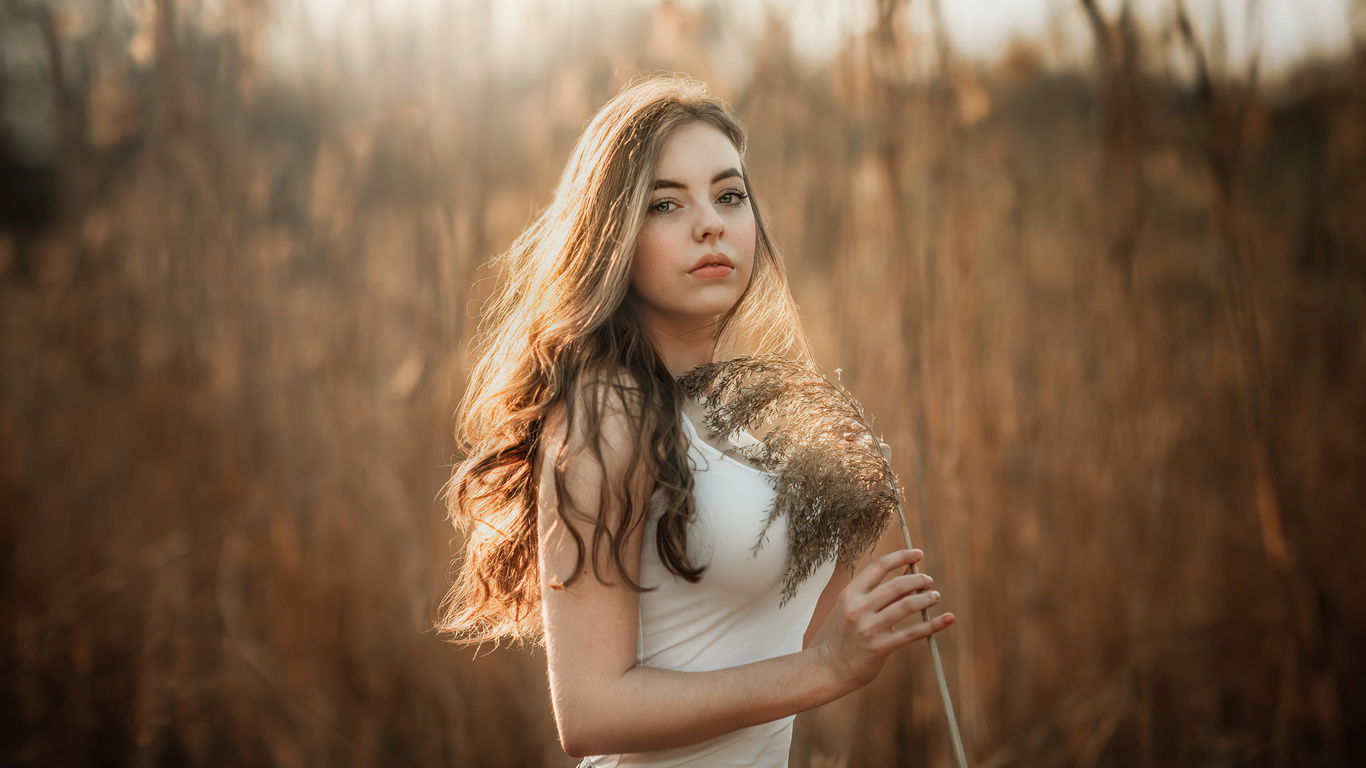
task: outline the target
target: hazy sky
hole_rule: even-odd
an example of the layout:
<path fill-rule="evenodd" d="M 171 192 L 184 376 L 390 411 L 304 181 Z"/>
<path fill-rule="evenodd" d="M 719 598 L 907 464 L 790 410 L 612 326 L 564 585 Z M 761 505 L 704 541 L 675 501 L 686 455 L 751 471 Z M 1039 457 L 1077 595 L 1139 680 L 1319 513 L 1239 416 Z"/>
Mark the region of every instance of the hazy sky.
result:
<path fill-rule="evenodd" d="M 1340 52 L 1351 46 L 1351 0 L 1185 0 L 1194 24 L 1209 35 L 1222 15 L 1232 61 L 1244 61 L 1252 50 L 1260 47 L 1263 66 L 1273 71 L 1294 63 L 1313 51 Z M 957 46 L 964 54 L 987 58 L 1002 50 L 1014 36 L 1043 40 L 1060 13 L 1081 21 L 1079 0 L 940 0 L 944 15 Z M 1156 21 L 1165 17 L 1176 4 L 1171 0 L 1133 0 L 1132 5 L 1144 19 Z M 1119 4 L 1117 0 L 1101 0 L 1099 6 L 1112 12 Z M 1259 6 L 1260 13 L 1250 18 L 1250 13 Z"/>
<path fill-rule="evenodd" d="M 373 22 L 420 25 L 434 18 L 451 19 L 467 8 L 480 7 L 493 21 L 491 55 L 507 54 L 506 66 L 527 65 L 540 44 L 558 38 L 609 40 L 624 30 L 615 29 L 623 14 L 610 13 L 611 2 L 581 0 L 278 0 L 279 17 L 290 17 L 307 25 L 313 33 L 361 42 L 373 35 Z M 1177 2 L 1184 2 L 1208 52 L 1214 52 L 1215 30 L 1223 30 L 1229 65 L 1240 70 L 1252 53 L 1260 52 L 1264 74 L 1272 74 L 1313 55 L 1338 55 L 1350 49 L 1353 25 L 1366 26 L 1366 19 L 1354 20 L 1351 8 L 1360 0 L 1128 0 L 1150 29 L 1163 28 Z M 1014 39 L 1039 44 L 1066 60 L 1087 61 L 1090 37 L 1079 0 L 937 0 L 957 54 L 983 62 L 997 57 Z M 776 7 L 787 20 L 796 46 L 817 63 L 833 54 L 850 35 L 866 31 L 874 22 L 874 0 L 772 0 L 715 3 L 710 0 L 674 0 L 684 7 L 707 4 L 721 13 L 724 21 L 718 35 L 738 41 L 763 29 L 765 13 Z M 928 33 L 928 1 L 912 0 L 910 23 Z M 1122 0 L 1097 0 L 1101 8 L 1113 18 Z M 623 5 L 656 6 L 660 0 L 615 0 Z"/>
<path fill-rule="evenodd" d="M 1264 70 L 1273 73 L 1314 54 L 1341 54 L 1351 46 L 1353 0 L 1183 0 L 1194 25 L 1207 43 L 1217 28 L 1224 30 L 1230 64 L 1246 64 L 1248 56 L 1259 49 Z M 1079 0 L 938 0 L 956 53 L 977 60 L 993 60 L 1014 41 L 1043 42 L 1070 47 L 1073 55 L 1085 55 L 1090 40 Z M 858 4 L 829 0 L 769 0 L 774 4 L 787 7 L 795 36 L 818 55 L 836 48 L 841 35 L 862 30 L 873 22 L 870 11 L 849 11 Z M 1177 0 L 1129 0 L 1138 17 L 1157 28 L 1170 19 Z M 1099 0 L 1098 5 L 1114 19 L 1121 0 Z M 928 2 L 911 2 L 912 16 L 926 14 Z M 925 24 L 926 18 L 913 18 L 913 23 Z"/>

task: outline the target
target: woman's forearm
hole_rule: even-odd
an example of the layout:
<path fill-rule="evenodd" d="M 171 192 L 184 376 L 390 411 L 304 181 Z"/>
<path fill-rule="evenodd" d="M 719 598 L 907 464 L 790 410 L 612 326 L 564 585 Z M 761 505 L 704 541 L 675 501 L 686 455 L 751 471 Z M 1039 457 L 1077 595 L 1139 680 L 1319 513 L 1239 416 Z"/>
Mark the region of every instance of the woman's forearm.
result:
<path fill-rule="evenodd" d="M 579 691 L 556 703 L 563 747 L 574 756 L 660 750 L 694 744 L 740 729 L 802 712 L 829 702 L 855 690 L 859 685 L 840 679 L 833 665 L 827 662 L 823 645 L 795 653 L 731 668 L 702 672 L 686 672 L 638 666 L 626 671 L 619 680 L 596 691 Z"/>

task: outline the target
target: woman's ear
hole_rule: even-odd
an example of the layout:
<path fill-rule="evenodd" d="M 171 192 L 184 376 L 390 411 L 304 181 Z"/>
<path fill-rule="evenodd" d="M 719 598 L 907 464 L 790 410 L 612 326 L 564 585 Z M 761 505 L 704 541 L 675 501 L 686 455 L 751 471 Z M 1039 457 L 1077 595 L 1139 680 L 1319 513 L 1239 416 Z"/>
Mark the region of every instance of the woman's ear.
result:
<path fill-rule="evenodd" d="M 879 450 L 885 460 L 889 462 L 892 460 L 892 448 L 887 444 L 879 441 Z"/>

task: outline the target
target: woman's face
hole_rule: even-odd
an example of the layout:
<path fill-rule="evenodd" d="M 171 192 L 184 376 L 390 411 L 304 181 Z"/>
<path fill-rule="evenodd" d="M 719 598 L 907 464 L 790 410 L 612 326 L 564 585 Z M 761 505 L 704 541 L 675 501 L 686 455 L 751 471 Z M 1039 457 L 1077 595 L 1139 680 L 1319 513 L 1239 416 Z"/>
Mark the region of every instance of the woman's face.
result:
<path fill-rule="evenodd" d="M 639 299 L 648 327 L 678 337 L 706 328 L 712 329 L 718 318 L 734 306 L 749 283 L 753 268 L 756 228 L 736 149 L 722 131 L 702 121 L 680 126 L 666 141 L 659 158 L 646 217 L 637 241 L 631 272 L 631 285 Z"/>

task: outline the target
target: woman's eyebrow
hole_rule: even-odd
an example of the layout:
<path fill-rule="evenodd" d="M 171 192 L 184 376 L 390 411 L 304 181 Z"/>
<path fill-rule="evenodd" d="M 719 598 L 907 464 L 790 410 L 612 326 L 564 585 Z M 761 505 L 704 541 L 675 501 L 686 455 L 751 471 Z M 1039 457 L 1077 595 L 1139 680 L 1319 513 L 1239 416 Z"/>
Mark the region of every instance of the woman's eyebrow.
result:
<path fill-rule="evenodd" d="M 732 167 L 724 170 L 713 176 L 710 183 L 714 184 L 722 180 L 729 178 L 744 178 L 739 170 Z M 659 179 L 654 182 L 652 189 L 656 190 L 672 188 L 681 189 L 685 189 L 687 186 L 680 182 L 664 179 Z"/>

